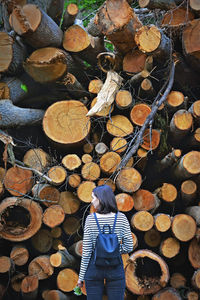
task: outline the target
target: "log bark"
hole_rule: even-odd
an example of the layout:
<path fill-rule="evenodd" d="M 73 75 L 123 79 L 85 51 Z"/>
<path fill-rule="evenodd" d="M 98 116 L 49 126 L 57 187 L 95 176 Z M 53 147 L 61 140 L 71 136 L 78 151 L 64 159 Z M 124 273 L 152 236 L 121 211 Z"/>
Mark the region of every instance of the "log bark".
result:
<path fill-rule="evenodd" d="M 174 235 L 177 239 L 183 242 L 186 242 L 190 240 L 195 236 L 196 230 L 197 229 L 195 220 L 190 216 L 186 214 L 177 214 L 173 219 L 171 228 Z"/>
<path fill-rule="evenodd" d="M 77 261 L 74 256 L 71 255 L 66 248 L 62 250 L 60 250 L 50 256 L 50 262 L 53 267 L 57 267 L 61 268 L 66 267 L 71 268 L 69 267 L 76 268 L 78 266 L 77 263 Z"/>
<path fill-rule="evenodd" d="M 39 287 L 38 277 L 35 275 L 31 275 L 33 276 L 27 276 L 22 280 L 21 287 L 22 299 L 27 300 L 33 300 L 37 299 L 38 293 L 38 285 Z"/>
<path fill-rule="evenodd" d="M 91 124 L 90 123 L 90 119 L 86 115 L 88 111 L 87 108 L 79 101 L 72 100 L 68 101 L 63 101 L 57 102 L 50 106 L 46 111 L 43 120 L 43 128 L 45 133 L 49 139 L 59 144 L 66 146 L 73 145 L 77 145 L 77 143 L 83 142 L 88 135 L 90 131 Z"/>
<path fill-rule="evenodd" d="M 154 221 L 153 217 L 149 212 L 145 211 L 138 211 L 133 215 L 131 219 L 131 223 L 132 227 L 140 231 L 144 231 L 145 232 L 149 230 L 153 227 L 154 223 Z"/>
<path fill-rule="evenodd" d="M 192 284 L 193 285 L 195 289 L 200 289 L 200 269 L 199 269 L 195 271 L 193 275 L 191 280 Z"/>
<path fill-rule="evenodd" d="M 47 255 L 40 255 L 42 256 L 35 257 L 30 263 L 28 267 L 29 276 L 30 275 L 35 275 L 37 276 L 39 280 L 43 280 L 48 278 L 53 275 L 54 270 L 55 269 L 51 266 L 49 256 Z"/>
<path fill-rule="evenodd" d="M 60 290 L 64 292 L 72 292 L 75 287 L 77 283 L 78 279 L 78 274 L 73 270 L 69 268 L 64 268 L 66 269 L 61 270 L 58 275 L 57 278 L 57 285 Z"/>
<path fill-rule="evenodd" d="M 173 151 L 168 154 L 161 160 L 157 162 L 158 168 L 159 168 L 159 172 L 162 172 L 164 169 L 172 167 L 176 163 L 177 163 L 181 156 L 182 152 L 182 150 L 178 149 L 174 149 Z"/>
<path fill-rule="evenodd" d="M 143 249 L 135 252 L 131 255 L 129 259 L 129 263 L 125 269 L 126 285 L 128 289 L 133 293 L 137 295 L 144 295 L 153 294 L 160 290 L 163 287 L 165 287 L 169 279 L 169 271 L 167 265 L 162 258 L 150 250 Z M 154 266 L 147 268 L 148 264 Z M 146 267 L 146 272 L 142 270 Z"/>
<path fill-rule="evenodd" d="M 100 168 L 103 173 L 110 175 L 115 171 L 117 167 L 121 160 L 121 158 L 119 154 L 118 153 L 109 151 L 110 152 L 105 153 L 100 159 Z"/>
<path fill-rule="evenodd" d="M 65 31 L 69 26 L 73 25 L 77 15 L 79 11 L 79 10 L 78 6 L 74 3 L 69 3 L 66 8 L 64 13 L 62 25 L 62 30 Z"/>
<path fill-rule="evenodd" d="M 67 191 L 63 191 L 65 192 L 61 192 L 60 197 L 60 199 L 58 203 L 63 209 L 65 213 L 70 215 L 75 213 L 78 212 L 78 211 L 80 207 L 80 201 L 77 196 L 72 193 L 73 192 Z"/>
<path fill-rule="evenodd" d="M 199 225 L 200 227 L 200 206 L 190 206 L 186 208 L 185 212 L 189 215 L 196 221 L 198 227 Z"/>
<path fill-rule="evenodd" d="M 34 4 L 27 4 L 22 7 L 16 6 L 12 12 L 9 20 L 12 27 L 18 35 L 22 36 L 26 42 L 34 48 L 42 48 L 50 46 L 54 47 L 58 47 L 61 45 L 63 37 L 63 32 L 55 22 L 43 11 Z"/>
<path fill-rule="evenodd" d="M 42 222 L 42 210 L 39 204 L 35 202 L 25 198 L 21 198 L 20 200 L 16 197 L 9 197 L 11 198 L 6 198 L 1 202 L 0 206 L 1 220 L 1 224 L 3 224 L 3 228 L 1 228 L 0 235 L 3 238 L 8 240 L 17 242 L 29 239 L 31 237 L 40 229 Z"/>
<path fill-rule="evenodd" d="M 119 211 L 127 212 L 128 211 L 132 210 L 134 206 L 134 202 L 133 197 L 132 198 L 129 194 L 125 193 L 120 193 L 115 196 L 116 198 L 117 206 Z"/>
<path fill-rule="evenodd" d="M 51 168 L 50 168 L 47 173 L 48 177 L 51 179 L 51 183 L 56 186 L 58 186 L 65 182 L 65 181 L 67 177 L 67 173 L 65 169 L 61 166 L 55 166 Z"/>
<path fill-rule="evenodd" d="M 173 117 L 170 123 L 170 129 L 171 139 L 173 139 L 173 142 L 177 144 L 182 139 L 191 131 L 193 123 L 193 118 L 191 113 L 183 109 L 179 110 L 173 115 Z"/>
<path fill-rule="evenodd" d="M 174 173 L 175 177 L 179 180 L 184 179 L 186 179 L 199 174 L 200 172 L 200 152 L 198 151 L 190 151 L 183 156 L 176 167 L 174 167 Z"/>
<path fill-rule="evenodd" d="M 43 214 L 43 223 L 48 226 L 48 227 L 53 228 L 59 225 L 64 222 L 65 217 L 65 213 L 63 209 L 60 205 L 52 205 L 46 209 L 45 210 Z"/>
<path fill-rule="evenodd" d="M 68 249 L 71 254 L 79 258 L 82 257 L 82 250 L 83 240 L 81 240 L 79 241 L 74 243 L 68 248 L 70 249 Z"/>
<path fill-rule="evenodd" d="M 119 190 L 122 190 L 123 192 L 132 193 L 137 191 L 140 187 L 142 183 L 142 178 L 140 173 L 134 168 L 124 168 L 126 169 L 122 169 L 119 173 L 116 180 L 116 184 Z"/>
<path fill-rule="evenodd" d="M 188 110 L 191 114 L 192 112 L 192 115 L 194 119 L 194 121 L 198 124 L 200 120 L 200 100 L 198 100 L 196 101 L 192 104 Z"/>
<path fill-rule="evenodd" d="M 1 115 L 0 126 L 2 128 L 6 128 L 23 126 L 30 125 L 35 125 L 40 124 L 44 115 L 44 111 L 40 109 L 34 109 L 24 108 L 18 107 L 12 104 L 12 103 L 9 99 L 5 99 L 0 101 L 0 117 Z"/>
<path fill-rule="evenodd" d="M 22 266 L 26 264 L 29 258 L 29 254 L 28 250 L 24 245 L 18 244 L 16 245 L 12 248 L 12 249 L 10 253 L 10 257 L 16 266 Z"/>
<path fill-rule="evenodd" d="M 31 239 L 31 243 L 34 248 L 35 249 L 40 253 L 46 253 L 51 249 L 52 245 L 53 239 L 49 230 L 45 229 L 40 229 Z"/>
<path fill-rule="evenodd" d="M 37 184 L 33 186 L 32 191 L 33 196 L 40 199 L 40 200 L 45 206 L 49 206 L 53 205 L 58 204 L 60 197 L 60 193 L 57 188 L 48 184 L 43 184 L 37 183 Z"/>
<path fill-rule="evenodd" d="M 34 148 L 27 151 L 24 156 L 23 159 L 24 164 L 30 167 L 31 168 L 35 169 L 41 172 L 50 164 L 50 158 L 49 154 L 42 150 L 43 149 L 38 148 Z"/>

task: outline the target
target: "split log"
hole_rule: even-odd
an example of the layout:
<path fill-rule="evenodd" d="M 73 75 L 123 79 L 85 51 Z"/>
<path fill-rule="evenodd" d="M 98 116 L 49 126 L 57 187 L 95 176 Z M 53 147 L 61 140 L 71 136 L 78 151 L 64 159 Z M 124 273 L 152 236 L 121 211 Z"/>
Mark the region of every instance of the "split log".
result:
<path fill-rule="evenodd" d="M 0 213 L 1 217 L 0 220 L 3 227 L 0 232 L 0 236 L 5 239 L 12 241 L 16 241 L 17 242 L 29 239 L 31 237 L 36 234 L 36 232 L 40 229 L 42 221 L 42 210 L 39 204 L 35 202 L 25 198 L 9 197 L 11 198 L 6 198 L 1 202 L 0 207 Z"/>
<path fill-rule="evenodd" d="M 18 273 L 11 278 L 11 286 L 14 291 L 18 293 L 21 291 L 21 286 L 22 280 L 27 276 L 23 273 L 19 273 L 21 272 Z"/>
<path fill-rule="evenodd" d="M 163 256 L 167 258 L 172 258 L 176 256 L 179 253 L 180 249 L 180 243 L 176 238 L 170 237 L 162 241 L 161 245 L 160 246 L 160 251 Z"/>
<path fill-rule="evenodd" d="M 132 198 L 129 194 L 125 193 L 120 193 L 115 196 L 116 198 L 117 206 L 119 211 L 127 212 L 128 211 L 132 210 L 134 206 L 134 202 L 133 197 Z"/>
<path fill-rule="evenodd" d="M 196 20 L 193 20 L 187 24 L 183 31 L 182 38 L 182 45 L 185 57 L 189 64 L 190 65 L 191 65 L 193 69 L 198 71 L 199 73 L 199 59 L 200 45 L 199 32 L 200 24 L 200 20 L 198 19 L 194 19 Z"/>
<path fill-rule="evenodd" d="M 113 192 L 114 192 L 116 188 L 115 184 L 113 180 L 109 178 L 102 178 L 100 179 L 99 179 L 97 184 L 98 186 L 106 184 L 106 185 L 110 186 Z"/>
<path fill-rule="evenodd" d="M 0 127 L 2 128 L 6 128 L 22 126 L 31 125 L 35 125 L 40 124 L 44 115 L 44 111 L 40 109 L 21 108 L 14 105 L 12 103 L 9 99 L 5 99 L 0 101 L 0 116 L 1 114 Z"/>
<path fill-rule="evenodd" d="M 79 9 L 77 5 L 78 4 L 73 3 L 69 3 L 66 8 L 64 14 L 63 18 L 62 27 L 61 27 L 63 31 L 70 26 L 74 24 L 74 22 L 79 11 Z"/>
<path fill-rule="evenodd" d="M 77 266 L 77 261 L 74 256 L 71 255 L 66 248 L 64 248 L 51 255 L 50 256 L 50 262 L 53 267 L 57 267 L 61 268 L 66 267 L 70 268 L 71 267 L 76 268 Z"/>
<path fill-rule="evenodd" d="M 144 123 L 147 117 L 150 113 L 151 112 L 151 108 L 147 104 L 143 103 L 138 104 L 134 105 L 132 109 L 131 108 L 130 117 L 131 121 L 135 124 L 139 126 L 142 126 Z"/>
<path fill-rule="evenodd" d="M 67 295 L 63 293 L 59 290 L 50 290 L 46 292 L 44 297 L 42 298 L 45 300 L 67 300 L 69 299 Z"/>
<path fill-rule="evenodd" d="M 175 201 L 177 197 L 178 194 L 177 191 L 176 187 L 172 184 L 168 183 L 163 183 L 162 187 L 157 189 L 156 188 L 156 193 L 158 197 L 162 199 L 164 201 L 168 203 L 171 203 Z"/>
<path fill-rule="evenodd" d="M 31 243 L 34 248 L 35 249 L 39 252 L 42 253 L 46 253 L 51 249 L 52 245 L 53 237 L 52 239 L 51 232 L 49 230 L 45 229 L 40 229 L 31 239 Z"/>
<path fill-rule="evenodd" d="M 200 245 L 199 240 L 196 236 L 195 238 L 193 238 L 190 242 L 188 250 L 188 258 L 191 264 L 194 269 L 199 269 L 200 267 Z"/>
<path fill-rule="evenodd" d="M 0 256 L 0 274 L 7 273 L 13 272 L 12 271 L 13 266 L 14 268 L 14 264 L 10 258 L 11 257 L 4 256 Z"/>
<path fill-rule="evenodd" d="M 105 153 L 100 159 L 100 167 L 102 172 L 106 174 L 111 175 L 117 168 L 121 160 L 121 158 L 119 154 L 118 153 L 109 151 L 110 152 Z"/>
<path fill-rule="evenodd" d="M 130 92 L 126 90 L 119 90 L 116 95 L 115 99 L 115 103 L 117 107 L 121 110 L 127 109 L 131 107 L 133 100 L 132 101 L 132 96 Z"/>
<path fill-rule="evenodd" d="M 69 268 L 64 268 L 66 269 L 61 270 L 58 275 L 57 278 L 57 285 L 60 290 L 64 292 L 71 292 L 76 287 L 78 279 L 78 275 L 77 272 Z"/>
<path fill-rule="evenodd" d="M 38 293 L 38 285 L 39 287 L 38 277 L 35 275 L 31 275 L 33 276 L 27 276 L 22 280 L 21 287 L 22 299 L 27 300 L 33 300 L 37 299 Z"/>
<path fill-rule="evenodd" d="M 195 236 L 196 230 L 197 229 L 195 220 L 190 216 L 186 214 L 177 214 L 173 219 L 171 228 L 174 235 L 177 239 L 181 241 L 186 242 L 190 240 Z"/>
<path fill-rule="evenodd" d="M 103 85 L 103 84 L 102 80 L 98 79 L 94 79 L 92 80 L 91 80 L 88 87 L 88 91 L 91 93 L 98 94 L 100 91 Z"/>
<path fill-rule="evenodd" d="M 80 200 L 84 202 L 89 203 L 93 200 L 92 199 L 91 195 L 93 190 L 96 186 L 94 182 L 88 181 L 82 181 L 78 187 L 77 190 L 77 195 Z"/>
<path fill-rule="evenodd" d="M 7 74 L 12 76 L 18 73 L 23 70 L 22 65 L 23 61 L 25 60 L 26 56 L 27 55 L 25 46 L 17 40 L 14 40 L 8 33 L 4 32 L 0 32 L 0 49 L 1 57 L 0 55 L 1 62 L 0 69 L 0 73 Z"/>
<path fill-rule="evenodd" d="M 61 192 L 60 197 L 60 199 L 58 203 L 63 209 L 65 213 L 70 215 L 76 213 L 79 209 L 80 205 L 80 201 L 77 196 L 72 193 L 73 192 L 67 191 L 63 191 L 65 192 Z"/>
<path fill-rule="evenodd" d="M 62 160 L 62 164 L 69 170 L 74 170 L 79 167 L 81 166 L 81 161 L 78 155 L 74 154 L 69 154 L 65 156 L 64 156 Z"/>
<path fill-rule="evenodd" d="M 177 143 L 182 139 L 191 131 L 193 123 L 193 118 L 191 113 L 183 109 L 179 110 L 178 110 L 173 116 L 170 123 L 170 133 L 174 143 Z M 175 139 L 175 142 L 174 141 Z"/>
<path fill-rule="evenodd" d="M 95 105 L 91 108 L 87 114 L 87 116 L 91 116 L 97 113 L 98 112 L 100 112 L 105 108 L 109 106 L 114 102 L 115 96 L 118 90 L 119 90 L 122 83 L 122 77 L 118 75 L 119 74 L 114 71 L 108 71 L 107 74 L 106 80 L 103 85 L 100 91 L 97 96 L 97 101 Z"/>
<path fill-rule="evenodd" d="M 155 294 L 154 296 L 153 294 L 152 300 L 182 300 L 181 296 L 180 295 L 176 289 L 168 287 L 168 288 L 163 289 Z"/>
<path fill-rule="evenodd" d="M 83 154 L 81 158 L 81 159 L 84 164 L 92 162 L 93 158 L 90 154 Z"/>
<path fill-rule="evenodd" d="M 82 257 L 82 250 L 83 240 L 78 240 L 80 241 L 76 242 L 69 247 L 69 249 L 68 249 L 71 254 L 79 258 Z"/>
<path fill-rule="evenodd" d="M 97 143 L 95 147 L 95 151 L 99 157 L 100 157 L 105 154 L 108 150 L 108 148 L 106 144 L 102 142 L 98 143 Z"/>
<path fill-rule="evenodd" d="M 27 4 L 22 7 L 16 6 L 11 13 L 9 21 L 11 26 L 18 35 L 23 37 L 26 42 L 34 48 L 41 48 L 50 46 L 54 47 L 58 47 L 61 45 L 63 37 L 63 32 L 55 22 L 43 11 L 33 4 Z"/>
<path fill-rule="evenodd" d="M 43 214 L 43 223 L 49 227 L 51 228 L 55 227 L 59 225 L 64 221 L 65 217 L 65 213 L 63 209 L 60 205 L 52 205 L 46 209 L 45 210 Z"/>
<path fill-rule="evenodd" d="M 77 188 L 81 182 L 81 177 L 77 174 L 73 173 L 75 174 L 70 175 L 68 178 L 68 184 L 73 188 Z"/>
<path fill-rule="evenodd" d="M 183 2 L 180 0 L 170 0 L 166 2 L 165 0 L 139 0 L 139 6 L 142 8 L 147 8 L 153 10 L 153 9 L 170 10 L 175 8 L 180 4 Z"/>
<path fill-rule="evenodd" d="M 30 275 L 35 275 L 37 276 L 39 280 L 43 280 L 48 278 L 53 275 L 54 270 L 55 269 L 51 266 L 49 256 L 47 255 L 40 255 L 42 256 L 35 257 L 30 263 L 28 267 L 29 276 Z"/>
<path fill-rule="evenodd" d="M 178 164 L 174 169 L 174 174 L 176 178 L 180 180 L 189 178 L 200 173 L 200 152 L 198 151 L 191 151 L 187 153 L 181 158 L 181 159 Z"/>
<path fill-rule="evenodd" d="M 139 189 L 132 195 L 134 203 L 134 208 L 138 211 L 142 211 L 140 210 L 146 211 L 153 210 L 151 209 L 155 208 L 156 202 L 156 197 L 150 191 L 142 189 Z"/>
<path fill-rule="evenodd" d="M 142 26 L 140 21 L 132 9 L 127 2 L 122 0 L 118 1 L 113 6 L 113 1 L 109 0 L 104 3 L 99 9 L 94 19 L 94 23 L 99 31 L 109 39 L 115 47 L 120 53 L 125 54 L 129 51 L 133 49 L 135 46 L 134 38 L 136 30 Z"/>
<path fill-rule="evenodd" d="M 171 225 L 171 217 L 168 215 L 161 213 L 154 215 L 154 221 L 156 229 L 161 232 L 165 232 L 170 229 Z"/>
<path fill-rule="evenodd" d="M 49 165 L 50 161 L 50 157 L 46 152 L 39 148 L 34 148 L 36 149 L 31 149 L 26 152 L 23 158 L 23 163 L 31 168 L 38 170 L 38 171 L 42 172 L 44 168 L 45 168 Z"/>
<path fill-rule="evenodd" d="M 186 286 L 186 281 L 187 281 L 185 277 L 186 276 L 184 276 L 180 273 L 173 273 L 170 278 L 170 284 L 173 288 L 178 289 L 182 287 Z"/>
<path fill-rule="evenodd" d="M 196 183 L 192 180 L 187 180 L 183 182 L 182 181 L 181 188 L 181 198 L 185 206 L 191 205 L 195 199 L 197 194 L 197 187 Z"/>
<path fill-rule="evenodd" d="M 192 112 L 192 115 L 194 119 L 194 122 L 195 120 L 198 124 L 200 120 L 200 100 L 195 101 L 193 104 L 192 104 L 188 110 L 191 114 Z"/>
<path fill-rule="evenodd" d="M 116 184 L 119 190 L 122 190 L 123 192 L 132 193 L 137 191 L 140 187 L 142 183 L 142 178 L 140 174 L 136 169 L 132 168 L 124 168 L 126 169 L 122 169 L 119 173 L 116 180 Z"/>
<path fill-rule="evenodd" d="M 58 186 L 56 185 L 60 185 L 65 182 L 67 175 L 67 173 L 65 169 L 61 166 L 55 166 L 51 168 L 50 168 L 47 173 L 48 177 L 52 180 L 51 182 L 52 184 Z"/>
<path fill-rule="evenodd" d="M 49 139 L 59 144 L 66 146 L 73 145 L 77 145 L 77 143 L 83 142 L 88 135 L 89 134 L 91 125 L 90 120 L 86 115 L 88 111 L 86 107 L 79 101 L 71 100 L 69 101 L 63 101 L 57 102 L 50 106 L 46 111 L 43 120 L 43 128 L 45 133 Z"/>
<path fill-rule="evenodd" d="M 84 179 L 89 181 L 93 181 L 97 180 L 100 176 L 100 172 L 101 172 L 100 168 L 98 164 L 93 162 L 89 162 L 89 163 L 84 164 L 81 170 L 81 174 Z"/>
<path fill-rule="evenodd" d="M 55 227 L 51 229 L 51 234 L 52 238 L 57 238 L 61 237 L 62 233 L 62 229 L 59 227 Z"/>
<path fill-rule="evenodd" d="M 133 129 L 134 129 L 133 125 L 131 123 L 128 118 L 122 115 L 114 115 L 107 121 L 106 128 L 109 134 L 113 135 L 114 136 L 120 137 L 124 137 L 133 133 Z"/>
<path fill-rule="evenodd" d="M 50 206 L 56 204 L 58 204 L 60 197 L 60 193 L 57 188 L 48 184 L 43 184 L 37 183 L 37 184 L 33 186 L 32 191 L 33 196 L 40 199 L 41 202 L 46 206 Z"/>
<path fill-rule="evenodd" d="M 169 57 L 170 49 L 170 41 L 168 37 L 157 27 L 154 25 L 150 25 L 146 26 L 143 26 L 139 29 L 135 35 L 135 41 L 138 47 L 142 52 L 151 54 L 155 59 L 157 63 L 161 64 L 164 60 L 166 63 L 166 57 Z M 154 41 L 153 43 L 151 42 Z"/>
<path fill-rule="evenodd" d="M 120 137 L 116 137 L 114 138 L 113 138 L 110 144 L 110 147 L 111 151 L 118 152 L 116 153 L 121 153 L 125 151 L 127 148 L 127 142 L 125 138 Z"/>
<path fill-rule="evenodd" d="M 182 109 L 186 109 L 186 99 L 183 94 L 182 92 L 178 91 L 171 91 L 167 97 L 166 101 L 165 105 L 166 104 L 167 109 L 170 113 L 174 113 L 178 110 Z"/>
<path fill-rule="evenodd" d="M 80 219 L 76 217 L 70 216 L 67 218 L 66 219 L 62 225 L 62 227 L 64 231 L 67 235 L 72 235 L 76 233 L 77 233 L 80 228 L 81 224 L 80 226 Z"/>
<path fill-rule="evenodd" d="M 137 295 L 143 295 L 154 294 L 158 291 L 163 287 L 165 287 L 169 279 L 169 271 L 167 265 L 162 258 L 153 252 L 149 250 L 143 249 L 144 250 L 139 250 L 135 252 L 131 255 L 129 259 L 129 263 L 125 269 L 126 285 L 129 290 L 133 293 Z"/>
<path fill-rule="evenodd" d="M 141 147 L 147 150 L 155 150 L 158 146 L 160 142 L 160 135 L 161 135 L 159 130 L 154 129 L 150 130 L 151 129 L 146 129 L 144 132 L 143 137 L 143 141 L 141 145 Z"/>
<path fill-rule="evenodd" d="M 18 244 L 16 245 L 12 248 L 12 249 L 10 253 L 10 257 L 16 266 L 22 266 L 26 264 L 29 258 L 29 254 L 28 250 L 24 245 Z"/>
<path fill-rule="evenodd" d="M 144 236 L 144 240 L 147 245 L 147 246 L 152 247 L 157 247 L 159 246 L 161 241 L 161 237 L 160 232 L 153 228 L 145 232 Z"/>
<path fill-rule="evenodd" d="M 200 206 L 189 206 L 191 207 L 187 207 L 185 211 L 188 215 L 190 215 L 196 222 L 199 227 L 200 225 Z"/>
<path fill-rule="evenodd" d="M 131 50 L 124 56 L 123 61 L 123 71 L 127 72 L 128 73 L 138 73 L 143 71 L 145 66 L 146 58 L 147 60 L 147 55 L 144 53 L 138 50 L 133 51 Z"/>
<path fill-rule="evenodd" d="M 154 221 L 153 217 L 149 212 L 145 211 L 138 211 L 133 215 L 131 219 L 131 223 L 132 227 L 140 231 L 146 231 L 150 230 L 153 226 L 154 225 Z"/>

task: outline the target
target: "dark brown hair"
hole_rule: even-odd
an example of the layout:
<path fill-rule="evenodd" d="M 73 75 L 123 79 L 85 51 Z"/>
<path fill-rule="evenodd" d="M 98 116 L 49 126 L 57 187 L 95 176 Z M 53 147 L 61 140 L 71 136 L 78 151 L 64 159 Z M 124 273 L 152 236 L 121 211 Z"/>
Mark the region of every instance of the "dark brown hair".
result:
<path fill-rule="evenodd" d="M 104 214 L 112 212 L 116 213 L 118 210 L 116 201 L 115 196 L 110 186 L 106 185 L 102 185 L 93 189 L 93 194 L 98 198 L 100 202 L 100 206 L 97 212 L 101 214 Z"/>

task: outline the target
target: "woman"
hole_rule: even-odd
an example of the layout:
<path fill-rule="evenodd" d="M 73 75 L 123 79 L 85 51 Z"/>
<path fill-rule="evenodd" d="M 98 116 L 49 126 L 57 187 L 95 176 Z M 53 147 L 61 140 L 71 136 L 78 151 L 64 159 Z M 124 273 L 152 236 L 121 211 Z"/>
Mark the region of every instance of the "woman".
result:
<path fill-rule="evenodd" d="M 122 259 L 120 265 L 109 267 L 99 267 L 95 265 L 94 260 L 93 251 L 95 248 L 96 239 L 99 233 L 95 218 L 93 214 L 87 216 L 84 229 L 83 246 L 81 264 L 78 283 L 76 284 L 81 288 L 83 285 L 83 280 L 85 280 L 87 295 L 87 300 L 102 300 L 104 288 L 104 280 L 105 283 L 107 294 L 109 300 L 120 300 L 124 299 L 125 283 L 125 277 Z M 115 232 L 117 235 L 120 246 L 120 253 L 128 253 L 133 251 L 133 242 L 129 223 L 125 215 L 118 210 L 115 196 L 111 188 L 107 185 L 102 185 L 93 189 L 92 196 L 92 204 L 97 212 L 96 214 L 101 230 L 105 224 L 109 224 L 112 229 L 113 226 L 115 215 L 118 212 L 115 228 Z"/>

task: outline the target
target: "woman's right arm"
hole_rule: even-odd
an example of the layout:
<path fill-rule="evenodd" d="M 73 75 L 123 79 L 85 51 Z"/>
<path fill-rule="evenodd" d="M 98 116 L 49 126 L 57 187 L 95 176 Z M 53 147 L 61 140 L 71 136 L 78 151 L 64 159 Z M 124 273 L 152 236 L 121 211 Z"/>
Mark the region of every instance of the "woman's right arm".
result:
<path fill-rule="evenodd" d="M 133 239 L 132 237 L 130 225 L 126 216 L 124 214 L 123 227 L 124 225 L 123 232 L 121 248 L 121 254 L 125 253 L 129 253 L 133 251 Z"/>

